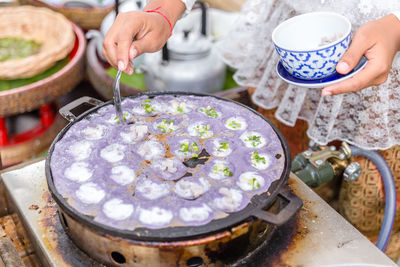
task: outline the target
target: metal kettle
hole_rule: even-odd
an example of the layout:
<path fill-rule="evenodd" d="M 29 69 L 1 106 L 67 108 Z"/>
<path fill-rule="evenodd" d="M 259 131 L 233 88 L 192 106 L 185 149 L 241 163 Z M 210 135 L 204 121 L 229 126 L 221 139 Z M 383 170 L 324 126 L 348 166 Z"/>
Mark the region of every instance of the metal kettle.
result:
<path fill-rule="evenodd" d="M 206 7 L 203 3 L 199 3 L 202 10 L 201 23 L 201 28 L 200 32 L 194 32 L 187 30 L 175 33 L 168 41 L 162 50 L 158 52 L 150 54 L 146 54 L 144 61 L 144 70 L 147 90 L 151 91 L 172 91 L 197 92 L 212 93 L 222 90 L 225 80 L 226 66 L 215 50 L 211 41 L 206 35 L 206 27 L 207 11 Z"/>

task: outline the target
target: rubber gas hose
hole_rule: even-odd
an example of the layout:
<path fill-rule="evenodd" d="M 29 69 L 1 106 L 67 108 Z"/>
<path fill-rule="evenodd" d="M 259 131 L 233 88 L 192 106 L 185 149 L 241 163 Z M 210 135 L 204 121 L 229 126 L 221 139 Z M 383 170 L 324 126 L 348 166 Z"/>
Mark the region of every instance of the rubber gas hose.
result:
<path fill-rule="evenodd" d="M 396 192 L 395 185 L 392 173 L 388 165 L 384 159 L 377 151 L 369 150 L 365 150 L 351 145 L 351 154 L 354 156 L 362 156 L 367 158 L 375 164 L 378 169 L 383 181 L 385 193 L 385 205 L 384 218 L 376 245 L 380 250 L 385 251 L 387 246 L 392 229 L 395 217 L 396 209 Z"/>

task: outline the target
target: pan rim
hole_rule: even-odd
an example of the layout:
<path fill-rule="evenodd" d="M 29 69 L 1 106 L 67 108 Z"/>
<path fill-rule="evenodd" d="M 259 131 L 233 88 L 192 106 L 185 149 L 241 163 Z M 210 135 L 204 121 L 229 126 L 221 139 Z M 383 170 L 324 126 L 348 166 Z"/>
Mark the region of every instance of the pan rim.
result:
<path fill-rule="evenodd" d="M 92 217 L 81 213 L 68 204 L 61 194 L 57 190 L 54 184 L 50 166 L 51 158 L 55 145 L 64 135 L 72 125 L 104 106 L 112 104 L 112 99 L 92 108 L 79 115 L 76 120 L 67 124 L 59 133 L 53 141 L 50 147 L 46 158 L 45 169 L 47 184 L 53 198 L 61 210 L 77 221 L 104 235 L 139 241 L 163 242 L 170 241 L 179 241 L 199 238 L 229 229 L 253 218 L 255 211 L 266 208 L 274 202 L 281 188 L 286 185 L 290 173 L 291 157 L 289 147 L 281 132 L 266 118 L 261 114 L 253 109 L 241 103 L 232 100 L 209 94 L 181 92 L 146 92 L 124 97 L 123 99 L 130 98 L 132 99 L 144 96 L 152 97 L 165 95 L 178 96 L 189 96 L 212 97 L 224 101 L 240 105 L 261 118 L 267 122 L 274 131 L 281 143 L 285 159 L 284 168 L 279 179 L 273 182 L 267 191 L 261 194 L 253 196 L 248 205 L 243 209 L 220 219 L 213 220 L 205 225 L 195 226 L 166 227 L 158 229 L 153 229 L 142 227 L 130 230 L 119 229 L 96 222 Z"/>

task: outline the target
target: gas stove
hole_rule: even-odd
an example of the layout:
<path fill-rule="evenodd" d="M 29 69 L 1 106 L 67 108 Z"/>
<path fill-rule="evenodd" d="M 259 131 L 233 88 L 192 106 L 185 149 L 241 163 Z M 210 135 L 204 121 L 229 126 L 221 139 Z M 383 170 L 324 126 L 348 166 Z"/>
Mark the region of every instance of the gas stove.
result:
<path fill-rule="evenodd" d="M 303 200 L 303 207 L 295 217 L 274 231 L 246 257 L 231 265 L 260 266 L 317 266 L 336 265 L 347 266 L 351 264 L 362 263 L 372 265 L 398 266 L 391 260 L 309 188 L 295 175 L 291 173 L 288 188 Z M 0 174 L 5 186 L 10 207 L 21 219 L 30 238 L 35 247 L 35 252 L 45 266 L 104 266 L 90 258 L 78 248 L 70 239 L 64 229 L 58 215 L 57 208 L 48 189 L 45 176 L 45 160 L 40 160 Z M 186 262 L 186 266 L 200 266 L 199 259 L 195 257 Z M 176 266 L 176 263 L 166 261 L 165 266 Z M 114 255 L 117 263 L 120 255 Z M 122 262 L 119 266 L 125 266 Z"/>

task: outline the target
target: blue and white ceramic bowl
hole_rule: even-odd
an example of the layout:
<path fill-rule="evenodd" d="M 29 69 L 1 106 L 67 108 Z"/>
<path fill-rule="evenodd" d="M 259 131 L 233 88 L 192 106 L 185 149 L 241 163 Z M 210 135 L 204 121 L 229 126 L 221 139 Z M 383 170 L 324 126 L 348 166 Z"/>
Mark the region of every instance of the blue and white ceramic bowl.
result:
<path fill-rule="evenodd" d="M 281 62 L 285 69 L 293 76 L 300 79 L 311 80 L 325 78 L 335 73 L 335 69 L 338 62 L 348 48 L 351 41 L 351 23 L 347 18 L 339 14 L 331 12 L 313 12 L 293 17 L 285 21 L 276 27 L 272 34 L 272 39 L 275 45 L 276 50 L 280 56 Z"/>

